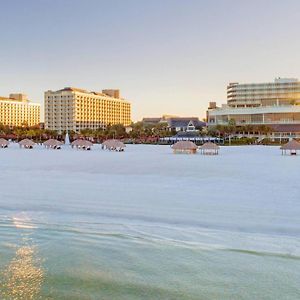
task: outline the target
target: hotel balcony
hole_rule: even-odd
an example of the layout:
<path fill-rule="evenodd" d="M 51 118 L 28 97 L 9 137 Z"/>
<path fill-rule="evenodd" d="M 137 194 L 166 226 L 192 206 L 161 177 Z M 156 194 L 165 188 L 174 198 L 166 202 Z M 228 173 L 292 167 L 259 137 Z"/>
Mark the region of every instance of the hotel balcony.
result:
<path fill-rule="evenodd" d="M 281 105 L 279 106 L 275 105 L 274 106 L 270 106 L 248 107 L 242 107 L 234 108 L 226 106 L 227 107 L 209 110 L 209 115 L 212 116 L 233 115 L 255 114 L 282 113 L 300 113 L 300 105 Z"/>
<path fill-rule="evenodd" d="M 251 121 L 236 121 L 236 125 L 240 126 L 251 125 L 277 125 L 281 124 L 288 125 L 293 125 L 300 124 L 300 120 L 289 120 L 271 121 L 267 121 L 269 120 L 263 122 Z M 226 121 L 217 120 L 217 122 L 211 122 L 214 120 L 210 120 L 207 124 L 209 125 L 207 126 L 224 125 L 228 125 L 228 122 Z"/>

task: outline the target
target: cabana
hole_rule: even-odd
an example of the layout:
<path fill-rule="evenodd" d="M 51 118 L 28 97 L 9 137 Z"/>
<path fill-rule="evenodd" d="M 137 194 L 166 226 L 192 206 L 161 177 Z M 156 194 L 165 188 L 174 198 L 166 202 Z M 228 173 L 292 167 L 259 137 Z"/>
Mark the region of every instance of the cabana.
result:
<path fill-rule="evenodd" d="M 22 147 L 26 149 L 32 149 L 35 144 L 32 140 L 27 139 L 23 139 L 23 140 L 19 142 L 19 145 L 21 149 Z"/>
<path fill-rule="evenodd" d="M 91 148 L 93 145 L 93 143 L 89 141 L 80 139 L 78 139 L 74 141 L 71 144 L 72 148 L 80 149 L 85 150 L 91 150 Z"/>
<path fill-rule="evenodd" d="M 211 142 L 208 142 L 199 147 L 200 151 L 201 154 L 204 155 L 218 155 L 219 149 L 220 147 L 217 145 Z"/>
<path fill-rule="evenodd" d="M 102 149 L 106 149 L 110 151 L 114 151 L 121 152 L 125 150 L 123 149 L 127 146 L 124 143 L 118 140 L 114 139 L 109 139 L 111 140 L 107 140 L 102 143 Z"/>
<path fill-rule="evenodd" d="M 46 147 L 44 148 L 51 149 L 61 149 L 61 146 L 63 143 L 57 140 L 53 139 L 50 139 L 46 141 L 42 144 Z"/>
<path fill-rule="evenodd" d="M 197 145 L 194 143 L 190 141 L 180 141 L 172 145 L 173 153 L 180 153 L 195 154 L 197 151 Z"/>
<path fill-rule="evenodd" d="M 0 148 L 7 148 L 9 144 L 9 143 L 6 139 L 2 138 L 0 138 Z"/>
<path fill-rule="evenodd" d="M 290 140 L 289 142 L 282 146 L 281 147 L 280 149 L 282 150 L 282 155 L 286 155 L 288 150 L 291 156 L 292 155 L 297 155 L 297 151 L 300 150 L 300 143 L 295 140 Z"/>

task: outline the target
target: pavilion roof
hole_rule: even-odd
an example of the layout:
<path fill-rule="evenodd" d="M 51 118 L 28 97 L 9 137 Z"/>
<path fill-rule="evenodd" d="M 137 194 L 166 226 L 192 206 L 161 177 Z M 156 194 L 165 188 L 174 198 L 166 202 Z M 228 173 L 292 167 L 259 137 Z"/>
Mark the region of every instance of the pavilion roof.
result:
<path fill-rule="evenodd" d="M 35 143 L 31 140 L 26 138 L 26 139 L 21 140 L 19 143 L 19 145 L 23 146 L 27 146 L 31 147 L 35 145 Z"/>
<path fill-rule="evenodd" d="M 5 139 L 4 138 L 0 138 L 0 145 L 3 146 L 8 146 L 9 144 L 9 142 Z"/>
<path fill-rule="evenodd" d="M 220 148 L 217 144 L 210 142 L 208 142 L 204 144 L 200 147 L 200 149 L 205 150 L 216 150 Z"/>
<path fill-rule="evenodd" d="M 173 145 L 172 148 L 176 150 L 195 150 L 197 149 L 197 145 L 194 143 L 190 141 L 179 141 Z"/>
<path fill-rule="evenodd" d="M 78 139 L 74 141 L 70 144 L 73 146 L 88 147 L 94 146 L 93 145 L 93 143 L 89 141 L 80 139 Z"/>
<path fill-rule="evenodd" d="M 103 145 L 110 148 L 112 147 L 115 148 L 124 148 L 127 146 L 124 143 L 116 139 L 109 139 L 111 140 L 107 140 L 102 143 L 102 145 Z"/>
<path fill-rule="evenodd" d="M 299 142 L 295 140 L 292 140 L 282 146 L 281 147 L 280 149 L 285 150 L 300 150 L 300 144 Z"/>
<path fill-rule="evenodd" d="M 46 141 L 43 143 L 45 146 L 61 146 L 63 143 L 55 139 L 50 139 Z"/>

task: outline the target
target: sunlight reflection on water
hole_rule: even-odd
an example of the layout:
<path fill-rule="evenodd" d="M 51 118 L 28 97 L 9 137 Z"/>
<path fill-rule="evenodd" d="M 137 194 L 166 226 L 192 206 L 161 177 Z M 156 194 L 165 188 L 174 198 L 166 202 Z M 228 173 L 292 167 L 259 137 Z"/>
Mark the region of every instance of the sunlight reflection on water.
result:
<path fill-rule="evenodd" d="M 26 230 L 26 232 L 22 232 L 22 237 L 21 242 L 22 246 L 18 246 L 14 257 L 4 269 L 0 273 L 0 299 L 12 299 L 16 300 L 27 299 L 38 299 L 40 294 L 41 288 L 44 278 L 44 272 L 41 266 L 42 264 L 41 260 L 38 255 L 37 245 L 32 245 L 32 240 L 30 236 L 33 232 L 27 230 L 36 228 L 31 225 L 29 217 L 26 214 L 22 213 L 20 215 L 12 217 L 12 222 L 15 227 L 21 230 Z"/>

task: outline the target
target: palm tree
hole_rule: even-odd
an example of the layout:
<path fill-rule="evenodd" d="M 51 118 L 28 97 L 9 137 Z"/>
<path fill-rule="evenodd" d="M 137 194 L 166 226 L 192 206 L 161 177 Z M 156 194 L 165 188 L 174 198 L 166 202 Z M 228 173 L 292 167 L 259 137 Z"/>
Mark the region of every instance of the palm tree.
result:
<path fill-rule="evenodd" d="M 252 133 L 253 131 L 253 125 L 247 124 L 249 125 L 245 125 L 244 128 L 246 133 L 247 131 L 248 137 L 251 131 Z"/>
<path fill-rule="evenodd" d="M 152 128 L 151 133 L 152 133 L 156 136 L 163 137 L 169 136 L 171 133 L 168 129 L 168 123 L 159 123 L 157 124 Z"/>
<path fill-rule="evenodd" d="M 16 135 L 18 140 L 23 136 L 25 135 L 25 131 L 22 127 L 18 127 L 14 129 L 14 134 Z"/>
<path fill-rule="evenodd" d="M 225 137 L 224 136 L 226 131 L 226 127 L 228 127 L 223 125 L 218 124 L 215 128 L 218 133 L 219 138 L 221 136 Z"/>
<path fill-rule="evenodd" d="M 231 145 L 231 135 L 236 132 L 236 123 L 234 119 L 230 119 L 228 122 L 228 126 L 227 126 L 226 130 L 228 134 L 229 140 L 229 145 Z"/>
<path fill-rule="evenodd" d="M 27 131 L 26 136 L 29 137 L 31 138 L 29 139 L 33 139 L 36 135 L 36 134 L 35 130 L 31 129 Z"/>

